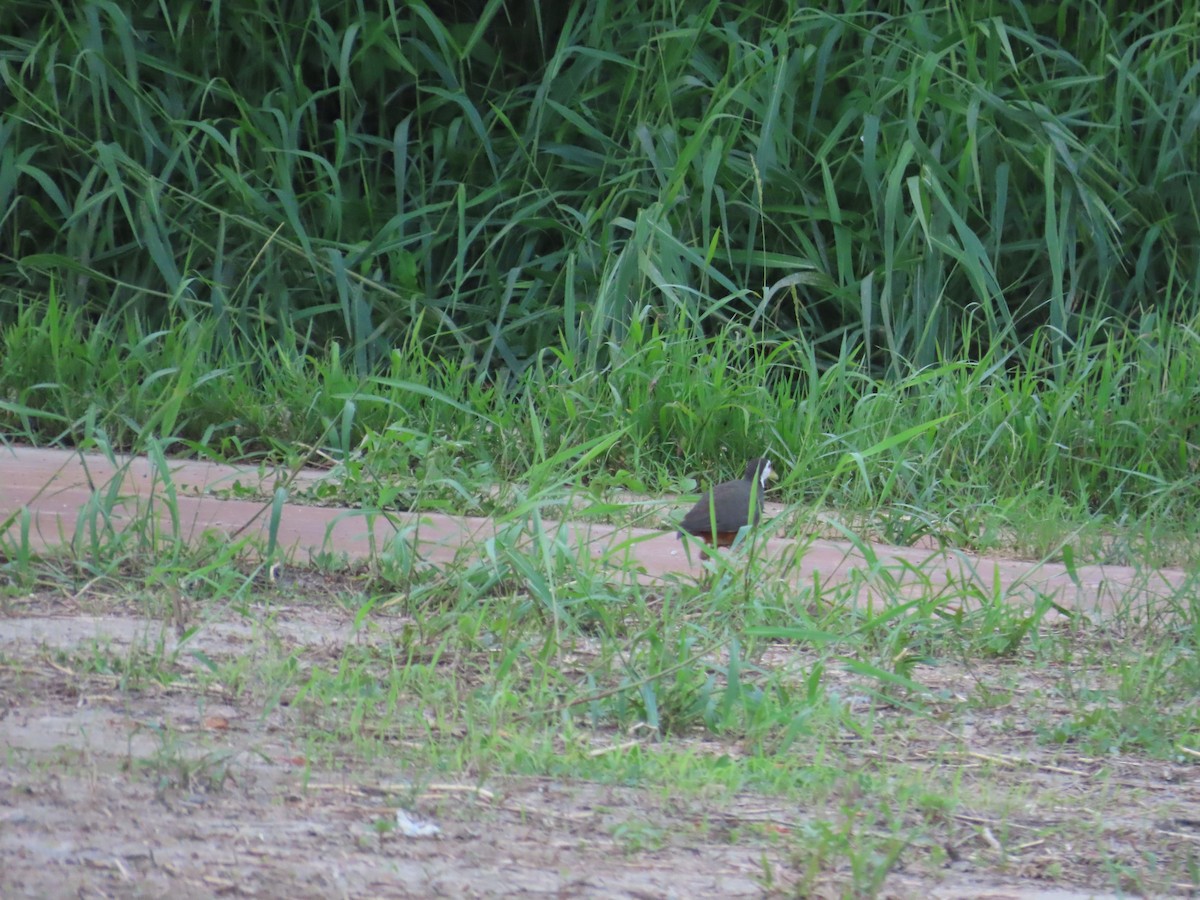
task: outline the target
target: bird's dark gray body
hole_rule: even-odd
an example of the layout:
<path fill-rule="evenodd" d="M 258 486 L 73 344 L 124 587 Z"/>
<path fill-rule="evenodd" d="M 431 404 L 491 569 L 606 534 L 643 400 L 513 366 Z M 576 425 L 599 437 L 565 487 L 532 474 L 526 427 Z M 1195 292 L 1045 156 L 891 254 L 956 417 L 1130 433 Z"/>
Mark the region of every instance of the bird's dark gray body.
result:
<path fill-rule="evenodd" d="M 757 524 L 761 518 L 766 482 L 771 472 L 771 463 L 766 457 L 751 459 L 742 478 L 719 484 L 706 493 L 681 520 L 678 533 L 687 532 L 717 546 L 728 546 L 732 544 L 739 530 L 749 524 Z"/>

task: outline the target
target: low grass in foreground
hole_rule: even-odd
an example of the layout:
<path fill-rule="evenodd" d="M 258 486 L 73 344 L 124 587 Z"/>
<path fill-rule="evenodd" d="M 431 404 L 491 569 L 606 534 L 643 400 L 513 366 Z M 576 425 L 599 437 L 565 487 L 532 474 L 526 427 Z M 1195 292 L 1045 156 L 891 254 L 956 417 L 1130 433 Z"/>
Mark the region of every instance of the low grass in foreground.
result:
<path fill-rule="evenodd" d="M 3 618 L 14 622 L 61 605 L 96 617 L 93 635 L 3 651 L 8 693 L 26 706 L 64 691 L 93 695 L 142 724 L 123 752 L 126 777 L 168 796 L 236 792 L 252 765 L 286 756 L 313 779 L 338 770 L 367 786 L 384 770 L 401 807 L 445 781 L 465 782 L 501 796 L 522 779 L 627 786 L 639 798 L 606 818 L 606 833 L 629 855 L 712 839 L 762 852 L 761 884 L 791 896 L 872 896 L 909 878 L 931 886 L 966 870 L 977 877 L 1029 878 L 1139 894 L 1183 890 L 1197 883 L 1195 823 L 1200 806 L 1190 775 L 1200 755 L 1200 614 L 1195 577 L 1167 588 L 1146 568 L 1104 620 L 1065 611 L 1053 596 L 999 586 L 988 571 L 947 576 L 944 563 L 890 565 L 872 557 L 845 583 L 796 581 L 793 559 L 765 559 L 752 546 L 740 557 L 710 561 L 704 579 L 670 578 L 648 583 L 571 543 L 563 525 L 538 513 L 570 501 L 546 489 L 531 506 L 498 515 L 496 537 L 437 567 L 420 561 L 403 532 L 364 567 L 256 564 L 267 548 L 217 542 L 195 550 L 148 527 L 106 532 L 82 553 L 36 559 L 7 539 L 3 551 Z M 32 782 L 36 770 L 74 771 L 73 757 L 10 749 L 7 764 Z M 193 714 L 176 722 L 154 711 L 182 694 Z"/>

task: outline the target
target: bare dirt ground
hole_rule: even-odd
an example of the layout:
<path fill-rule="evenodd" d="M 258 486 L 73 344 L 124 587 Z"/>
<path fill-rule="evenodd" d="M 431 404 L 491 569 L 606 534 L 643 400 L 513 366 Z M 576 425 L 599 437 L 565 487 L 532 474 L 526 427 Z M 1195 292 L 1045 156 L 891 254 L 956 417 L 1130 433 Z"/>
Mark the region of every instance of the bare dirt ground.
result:
<path fill-rule="evenodd" d="M 145 678 L 131 689 L 126 673 L 87 672 L 90 657 L 134 658 L 139 648 L 172 651 L 174 628 L 94 597 L 82 603 L 54 594 L 34 594 L 10 606 L 0 631 L 0 885 L 4 897 L 489 897 L 677 897 L 844 896 L 835 879 L 805 893 L 793 844 L 808 814 L 754 795 L 707 801 L 666 797 L 659 792 L 544 778 L 488 778 L 482 782 L 440 781 L 427 773 L 310 767 L 302 740 L 302 713 L 284 703 L 272 709 L 250 707 L 219 691 L 199 691 L 186 675 L 164 685 Z M 955 760 L 967 780 L 979 766 L 1011 763 L 1010 787 L 1027 795 L 1076 796 L 1070 808 L 1036 802 L 1006 825 L 1017 833 L 1005 837 L 987 815 L 959 813 L 946 829 L 947 860 L 934 870 L 922 865 L 920 851 L 890 874 L 878 892 L 883 897 L 1077 898 L 1111 895 L 1062 885 L 1085 883 L 1102 873 L 1097 848 L 1120 860 L 1144 851 L 1185 853 L 1200 845 L 1200 790 L 1193 767 L 1117 758 L 1100 760 L 1030 752 L 1028 734 L 1001 725 L 1010 708 L 972 726 L 976 735 Z M 195 667 L 197 651 L 210 660 L 273 651 L 324 660 L 353 638 L 351 614 L 302 604 L 271 608 L 269 625 L 214 620 L 192 639 L 179 665 Z M 1097 814 L 1079 826 L 1100 832 L 1074 849 L 1039 837 L 1093 802 Z M 915 739 L 895 748 L 893 760 L 919 767 L 947 764 L 943 736 L 933 735 L 928 746 Z M 398 809 L 441 833 L 408 837 L 391 827 Z M 939 673 L 949 684 L 962 675 L 951 669 Z M 1004 788 L 992 772 L 989 789 Z M 1114 807 L 1114 790 L 1128 797 Z"/>
<path fill-rule="evenodd" d="M 30 597 L 0 625 L 3 691 L 0 736 L 8 756 L 0 771 L 0 870 L 5 896 L 207 896 L 316 897 L 413 896 L 759 896 L 762 867 L 754 852 L 723 839 L 696 835 L 688 805 L 655 804 L 636 791 L 546 779 L 512 779 L 485 785 L 408 780 L 409 772 L 309 770 L 303 746 L 295 744 L 295 714 L 282 706 L 264 715 L 219 695 L 199 696 L 184 681 L 166 688 L 147 685 L 133 693 L 117 690 L 118 676 L 84 674 L 61 661 L 95 640 L 110 650 L 173 640 L 158 623 L 125 614 L 85 614 L 49 597 Z M 300 606 L 274 610 L 270 639 L 311 658 L 350 638 L 350 616 Z M 682 817 L 689 837 L 651 852 L 625 854 L 614 836 L 614 826 L 634 818 L 644 827 L 656 822 L 665 830 Z M 216 622 L 191 648 L 214 658 L 251 652 L 265 636 L 260 629 Z M 376 826 L 394 820 L 397 807 L 441 830 L 439 835 L 412 838 Z"/>
<path fill-rule="evenodd" d="M 660 792 L 548 778 L 444 779 L 427 772 L 367 771 L 353 765 L 314 765 L 304 744 L 304 711 L 290 704 L 257 705 L 232 691 L 201 687 L 189 673 L 208 663 L 273 652 L 306 661 L 335 659 L 348 641 L 364 640 L 349 612 L 328 601 L 336 587 L 309 573 L 290 585 L 290 598 L 255 612 L 205 619 L 176 658 L 179 626 L 90 587 L 71 595 L 54 588 L 0 601 L 0 897 L 670 897 L 851 896 L 836 878 L 809 889 L 797 847 L 810 811 L 781 806 L 759 796 L 683 799 Z M 948 758 L 945 735 L 930 734 L 887 750 L 891 761 L 917 767 L 954 766 L 967 783 L 986 766 L 988 791 L 1010 789 L 1028 802 L 1000 828 L 985 808 L 956 812 L 946 824 L 939 853 L 909 853 L 878 888 L 878 897 L 1073 899 L 1116 896 L 1086 886 L 1112 883 L 1105 866 L 1154 858 L 1200 859 L 1200 782 L 1195 765 L 1163 763 L 1118 754 L 1102 759 L 1038 749 L 1010 703 L 973 721 Z M 0 506 L 0 522 L 21 505 L 56 502 L 55 520 L 69 523 L 76 499 L 69 484 L 38 492 L 32 476 L 20 478 L 9 461 L 5 474 L 10 498 Z M 937 671 L 949 691 L 963 679 L 988 680 L 985 666 L 964 671 L 951 665 Z M 407 836 L 396 824 L 398 810 L 439 833 Z M 169 680 L 146 677 L 155 660 L 169 657 L 176 669 Z M 866 766 L 877 751 L 849 744 L 845 757 Z M 1192 896 L 1195 886 L 1179 880 L 1159 895 Z M 851 551 L 842 547 L 829 564 L 845 565 Z M 1122 574 L 1113 570 L 1092 574 L 1106 584 Z M 143 666 L 114 667 L 113 660 L 144 660 Z M 696 752 L 734 752 L 716 742 Z M 389 623 L 371 639 L 388 640 Z M 1015 693 L 1040 687 L 1021 682 Z"/>

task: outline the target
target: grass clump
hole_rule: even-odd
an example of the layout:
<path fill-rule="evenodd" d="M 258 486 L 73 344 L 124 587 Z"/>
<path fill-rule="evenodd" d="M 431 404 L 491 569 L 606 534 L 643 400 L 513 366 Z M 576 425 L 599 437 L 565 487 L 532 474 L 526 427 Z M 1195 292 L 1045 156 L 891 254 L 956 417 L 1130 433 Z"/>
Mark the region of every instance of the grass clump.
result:
<path fill-rule="evenodd" d="M 612 502 L 624 492 L 646 495 L 695 491 L 703 477 L 733 477 L 748 457 L 768 452 L 783 472 L 776 497 L 819 510 L 834 507 L 855 532 L 906 545 L 928 539 L 945 546 L 1119 562 L 1137 559 L 1184 562 L 1192 558 L 1199 421 L 1200 343 L 1196 330 L 1148 313 L 1137 332 L 1114 336 L 1099 324 L 1056 363 L 1049 351 L 945 363 L 888 382 L 866 376 L 853 352 L 823 365 L 810 343 L 768 341 L 732 326 L 713 338 L 679 325 L 670 331 L 650 317 L 635 319 L 600 371 L 565 351 L 547 352 L 518 378 L 501 383 L 412 342 L 391 352 L 386 373 L 355 377 L 337 346 L 322 356 L 295 354 L 262 335 L 236 353 L 221 349 L 208 320 L 187 318 L 150 333 L 132 313 L 102 319 L 89 329 L 84 314 L 54 302 L 44 317 L 32 305 L 0 338 L 6 363 L 0 377 L 0 425 L 12 440 L 145 450 L 151 435 L 165 451 L 211 458 L 304 460 L 335 468 L 340 487 L 314 487 L 313 500 L 477 514 L 514 509 L 546 488 L 573 485 L 593 514 L 629 522 L 637 507 Z M 826 529 L 810 515 L 801 515 L 794 527 Z M 552 504 L 545 513 L 561 518 L 566 507 Z M 648 525 L 663 520 L 649 509 Z"/>

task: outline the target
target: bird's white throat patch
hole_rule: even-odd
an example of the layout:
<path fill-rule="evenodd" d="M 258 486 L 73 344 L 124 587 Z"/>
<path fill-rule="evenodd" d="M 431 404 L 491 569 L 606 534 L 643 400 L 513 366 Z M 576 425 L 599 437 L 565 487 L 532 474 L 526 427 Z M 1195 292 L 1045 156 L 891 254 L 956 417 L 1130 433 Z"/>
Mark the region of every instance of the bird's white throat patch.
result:
<path fill-rule="evenodd" d="M 760 475 L 760 486 L 765 488 L 772 470 L 770 461 L 765 461 L 762 467 Z"/>

